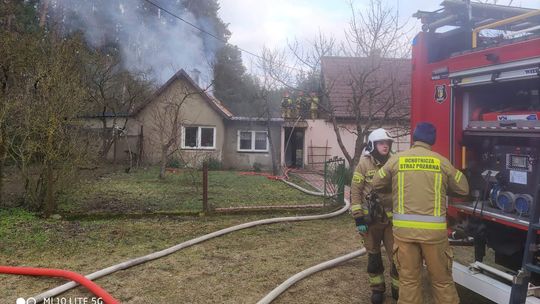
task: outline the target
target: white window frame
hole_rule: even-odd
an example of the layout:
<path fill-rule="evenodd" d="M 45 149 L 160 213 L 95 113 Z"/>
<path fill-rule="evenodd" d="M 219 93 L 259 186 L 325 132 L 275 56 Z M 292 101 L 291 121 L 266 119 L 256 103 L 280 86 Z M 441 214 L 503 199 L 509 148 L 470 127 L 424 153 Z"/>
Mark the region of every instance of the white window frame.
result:
<path fill-rule="evenodd" d="M 265 153 L 269 151 L 269 146 L 268 133 L 267 131 L 257 130 L 238 130 L 237 133 L 237 152 L 248 152 L 261 153 Z M 255 134 L 257 133 L 265 133 L 266 143 L 266 149 L 262 150 L 263 149 L 255 149 Z M 251 133 L 251 149 L 241 149 L 240 143 L 241 135 L 242 132 Z"/>
<path fill-rule="evenodd" d="M 182 126 L 181 147 L 182 149 L 189 150 L 215 150 L 216 148 L 216 128 L 215 126 L 193 125 L 189 125 L 185 126 Z M 193 128 L 197 127 L 197 133 L 196 146 L 194 147 L 189 146 L 185 146 L 185 140 L 186 128 Z M 213 142 L 211 147 L 202 147 L 201 145 L 202 129 L 213 129 Z"/>

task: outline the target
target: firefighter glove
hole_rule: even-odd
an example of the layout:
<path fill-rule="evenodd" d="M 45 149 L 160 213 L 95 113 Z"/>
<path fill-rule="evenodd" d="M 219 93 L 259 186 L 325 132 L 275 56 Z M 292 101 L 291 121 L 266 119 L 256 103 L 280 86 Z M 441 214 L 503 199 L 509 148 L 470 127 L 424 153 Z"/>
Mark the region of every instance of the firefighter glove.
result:
<path fill-rule="evenodd" d="M 359 233 L 363 234 L 367 233 L 368 229 L 367 223 L 366 223 L 364 218 L 362 217 L 360 218 L 355 218 L 355 221 L 357 229 Z"/>

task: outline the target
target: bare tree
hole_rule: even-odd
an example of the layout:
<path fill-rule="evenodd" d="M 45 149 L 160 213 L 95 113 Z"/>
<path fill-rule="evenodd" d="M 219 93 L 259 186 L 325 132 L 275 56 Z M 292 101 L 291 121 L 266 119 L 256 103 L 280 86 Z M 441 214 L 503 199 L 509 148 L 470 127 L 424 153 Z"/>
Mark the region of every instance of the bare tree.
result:
<path fill-rule="evenodd" d="M 151 113 L 152 121 L 151 127 L 158 136 L 158 142 L 160 150 L 160 169 L 159 178 L 163 179 L 165 175 L 166 166 L 171 156 L 179 150 L 181 139 L 181 131 L 186 119 L 187 115 L 184 111 L 184 104 L 196 96 L 200 96 L 206 92 L 210 86 L 206 87 L 205 89 L 199 90 L 194 89 L 191 85 L 183 81 L 179 81 L 177 86 L 171 86 L 171 90 L 166 94 L 161 95 L 156 101 L 157 103 Z"/>
<path fill-rule="evenodd" d="M 98 112 L 102 131 L 101 138 L 102 144 L 98 155 L 102 158 L 105 158 L 112 147 L 126 129 L 130 117 L 128 114 L 149 98 L 153 86 L 147 77 L 147 73 L 142 71 L 136 72 L 132 72 L 124 70 L 118 57 L 110 55 L 99 54 L 94 54 L 87 69 L 90 97 L 95 112 Z"/>
<path fill-rule="evenodd" d="M 280 168 L 279 163 L 274 145 L 272 129 L 272 119 L 275 118 L 274 112 L 275 106 L 272 105 L 273 97 L 272 93 L 278 91 L 283 81 L 290 74 L 286 72 L 285 66 L 286 56 L 284 52 L 263 48 L 261 56 L 257 63 L 258 68 L 262 73 L 259 79 L 260 81 L 255 102 L 259 110 L 257 115 L 264 120 L 269 146 L 272 164 L 272 172 L 274 176 L 280 174 Z"/>
<path fill-rule="evenodd" d="M 408 58 L 410 50 L 406 34 L 405 26 L 399 23 L 397 11 L 385 6 L 381 0 L 371 0 L 367 8 L 361 12 L 355 7 L 354 2 L 350 0 L 351 19 L 346 34 L 346 41 L 340 44 L 320 33 L 316 39 L 310 43 L 307 51 L 297 44 L 290 44 L 289 48 L 301 66 L 306 67 L 309 73 L 324 76 L 320 78 L 311 77 L 311 81 L 319 81 L 319 83 L 297 84 L 304 90 L 308 87 L 318 87 L 322 100 L 318 107 L 332 124 L 338 144 L 352 171 L 357 164 L 370 132 L 375 128 L 390 124 L 394 125 L 399 135 L 406 135 L 408 131 L 408 81 L 410 70 Z M 340 55 L 351 58 L 350 62 L 356 62 L 333 72 L 323 66 L 323 59 L 331 63 L 334 55 Z M 356 135 L 354 154 L 347 150 L 342 135 L 345 131 Z M 336 103 L 332 101 L 344 86 L 353 94 L 346 102 Z"/>
<path fill-rule="evenodd" d="M 33 208 L 44 212 L 47 217 L 56 211 L 56 194 L 84 156 L 79 140 L 76 118 L 85 109 L 87 98 L 81 69 L 84 53 L 84 47 L 81 39 L 73 38 L 60 41 L 49 41 L 46 36 L 39 39 L 30 35 L 9 41 L 11 49 L 6 52 L 10 60 L 0 64 L 3 68 L 9 67 L 2 76 L 8 88 L 5 95 L 9 110 L 2 121 L 3 145 L 12 161 L 17 166 L 24 182 L 26 204 Z"/>

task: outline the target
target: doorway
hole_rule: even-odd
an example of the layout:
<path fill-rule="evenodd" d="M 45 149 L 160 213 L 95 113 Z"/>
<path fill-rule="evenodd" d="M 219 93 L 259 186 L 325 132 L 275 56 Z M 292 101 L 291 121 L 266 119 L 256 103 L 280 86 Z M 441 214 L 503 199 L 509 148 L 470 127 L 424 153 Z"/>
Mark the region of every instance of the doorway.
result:
<path fill-rule="evenodd" d="M 287 167 L 298 168 L 303 168 L 304 164 L 303 162 L 304 156 L 304 146 L 305 128 L 285 127 L 284 148 L 285 146 L 285 164 Z"/>

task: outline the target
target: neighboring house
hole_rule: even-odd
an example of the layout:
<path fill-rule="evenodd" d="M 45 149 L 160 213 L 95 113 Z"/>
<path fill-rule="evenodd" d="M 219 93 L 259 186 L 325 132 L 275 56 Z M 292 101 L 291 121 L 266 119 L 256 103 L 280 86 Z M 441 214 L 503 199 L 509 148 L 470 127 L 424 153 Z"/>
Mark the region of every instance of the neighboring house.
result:
<path fill-rule="evenodd" d="M 315 169 L 321 169 L 323 162 L 335 156 L 345 157 L 338 143 L 333 123 L 321 108 L 333 109 L 336 118 L 343 143 L 349 154 L 354 156 L 356 137 L 356 114 L 364 120 L 371 120 L 375 121 L 372 128 L 383 127 L 390 131 L 391 136 L 396 138 L 392 149 L 399 151 L 409 148 L 410 142 L 408 130 L 411 63 L 409 59 L 391 59 L 379 58 L 375 66 L 371 58 L 335 57 L 322 57 L 322 70 L 323 90 L 326 96 L 321 102 L 319 109 L 319 119 L 288 119 L 283 123 L 282 136 L 285 142 L 281 151 L 282 163 L 292 166 L 297 166 Z M 354 103 L 363 94 L 374 94 L 374 87 L 379 97 L 370 103 Z M 360 109 L 354 107 L 360 104 Z"/>

